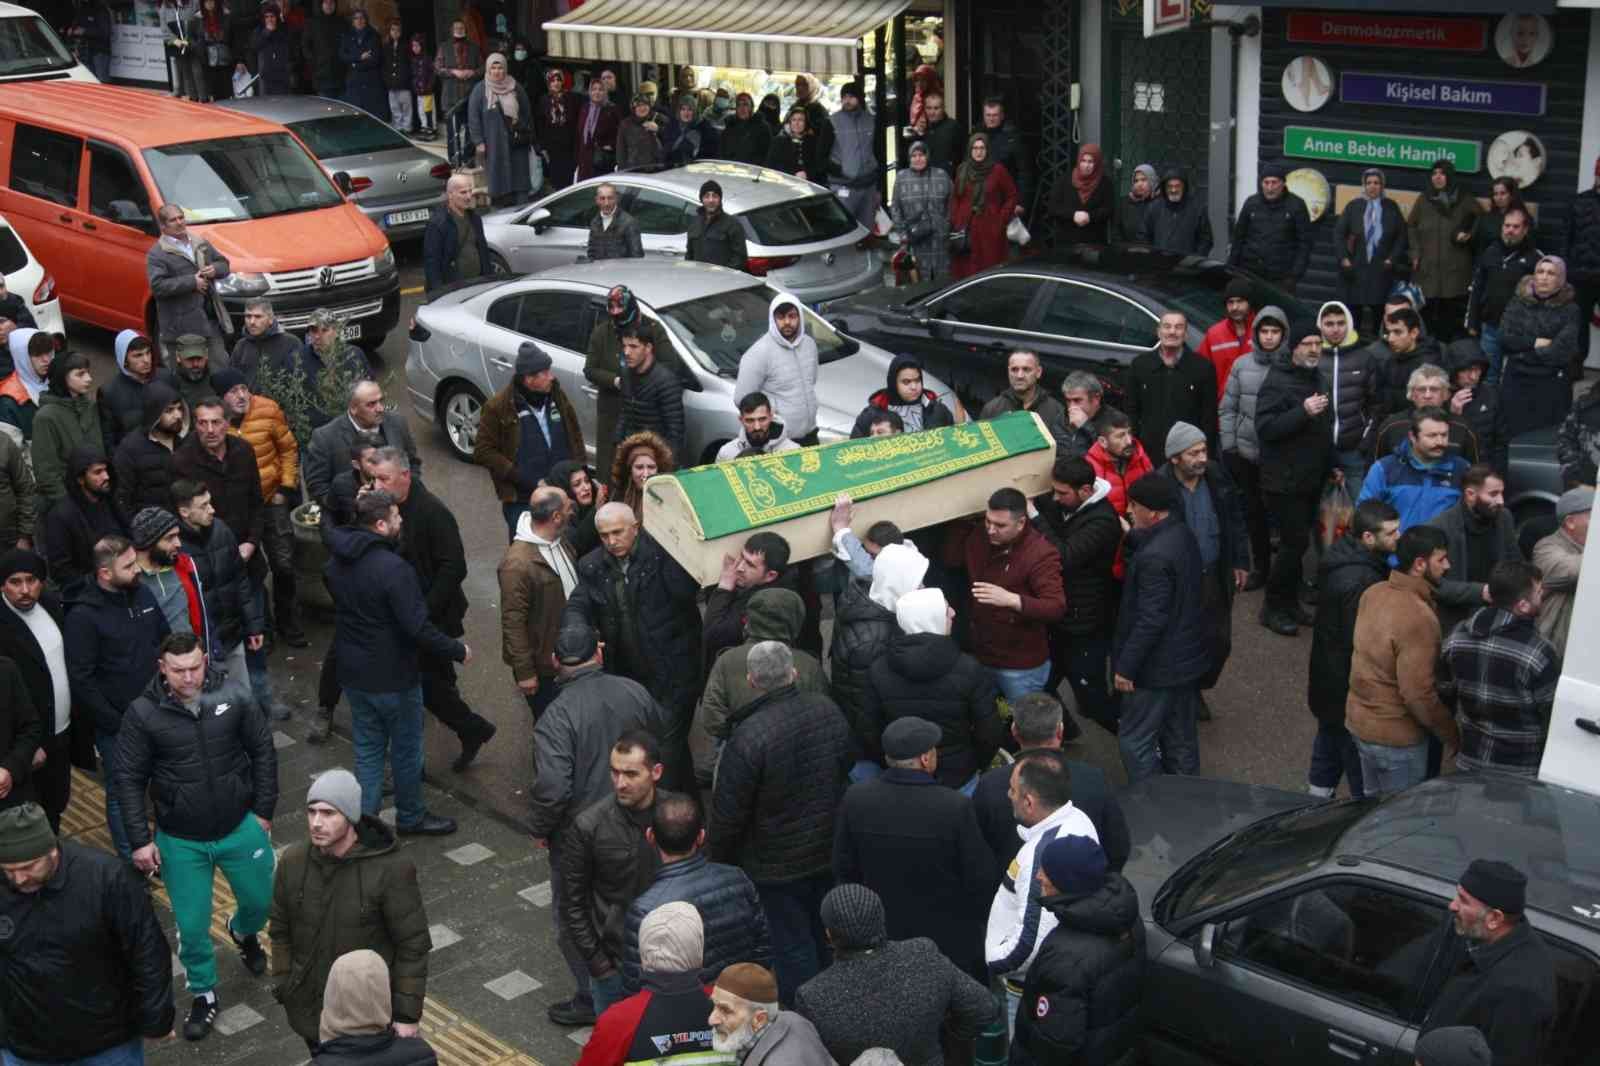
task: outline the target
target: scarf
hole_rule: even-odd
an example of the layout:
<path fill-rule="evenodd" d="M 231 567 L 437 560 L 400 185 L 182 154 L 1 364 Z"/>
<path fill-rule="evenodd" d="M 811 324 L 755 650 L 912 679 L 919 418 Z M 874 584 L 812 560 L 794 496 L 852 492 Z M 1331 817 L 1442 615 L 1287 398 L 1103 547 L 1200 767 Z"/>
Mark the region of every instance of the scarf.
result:
<path fill-rule="evenodd" d="M 1459 197 L 1460 192 L 1453 164 L 1448 160 L 1439 160 L 1434 166 L 1433 171 L 1445 173 L 1447 181 L 1445 188 L 1441 190 L 1431 189 L 1431 172 L 1430 175 L 1430 189 L 1426 198 L 1440 211 L 1447 214 L 1452 211 Z"/>
<path fill-rule="evenodd" d="M 507 119 L 514 124 L 519 117 L 519 109 L 517 101 L 517 81 L 507 73 L 498 81 L 492 77 L 486 77 L 483 84 L 489 97 L 489 106 L 498 108 Z M 486 59 L 485 68 L 492 66 L 497 59 L 504 67 L 507 63 L 506 58 L 502 53 L 493 53 Z"/>
<path fill-rule="evenodd" d="M 559 127 L 566 124 L 565 99 L 565 93 L 561 91 L 552 91 L 547 94 L 550 125 Z"/>
<path fill-rule="evenodd" d="M 1077 156 L 1091 155 L 1094 160 L 1094 168 L 1091 174 L 1084 176 L 1079 166 L 1074 165 L 1071 171 L 1071 183 L 1079 195 L 1081 201 L 1086 203 L 1104 177 L 1103 151 L 1098 144 L 1090 143 L 1082 145 Z"/>
<path fill-rule="evenodd" d="M 972 161 L 970 150 L 973 145 L 981 140 L 987 149 L 992 149 L 989 136 L 981 131 L 971 134 L 967 143 L 967 159 L 957 168 L 956 185 L 959 194 L 971 197 L 969 218 L 977 216 L 984 206 L 986 183 L 994 165 L 992 155 L 988 150 L 982 164 Z"/>
<path fill-rule="evenodd" d="M 1383 198 L 1381 190 L 1379 196 L 1367 200 L 1364 218 L 1364 228 L 1366 255 L 1368 263 L 1376 261 L 1378 249 L 1382 236 L 1382 208 Z M 1382 172 L 1374 168 L 1369 168 L 1362 173 L 1363 184 L 1368 176 L 1375 175 L 1382 179 Z"/>

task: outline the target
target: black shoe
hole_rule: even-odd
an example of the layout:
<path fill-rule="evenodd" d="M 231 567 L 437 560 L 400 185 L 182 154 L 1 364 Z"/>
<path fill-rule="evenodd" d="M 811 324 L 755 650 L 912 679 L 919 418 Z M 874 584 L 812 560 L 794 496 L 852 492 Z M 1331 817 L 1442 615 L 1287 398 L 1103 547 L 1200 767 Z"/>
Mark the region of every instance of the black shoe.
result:
<path fill-rule="evenodd" d="M 241 938 L 232 931 L 233 916 L 230 916 L 227 927 L 230 938 L 239 952 L 244 966 L 255 976 L 262 976 L 266 971 L 268 959 L 256 934 Z"/>
<path fill-rule="evenodd" d="M 204 1039 L 210 1034 L 220 1003 L 213 992 L 210 998 L 198 995 L 194 1000 L 189 1015 L 184 1024 L 183 1031 L 184 1038 L 189 1041 L 196 1041 Z"/>
<path fill-rule="evenodd" d="M 581 1003 L 576 998 L 550 1005 L 547 1009 L 547 1016 L 552 1023 L 557 1025 L 575 1027 L 590 1026 L 595 1023 L 596 1018 L 592 1005 Z"/>
<path fill-rule="evenodd" d="M 1249 572 L 1243 591 L 1248 592 L 1258 590 L 1266 585 L 1267 575 L 1264 571 L 1254 570 Z"/>
<path fill-rule="evenodd" d="M 310 643 L 306 634 L 297 624 L 287 623 L 279 623 L 278 634 L 286 645 L 292 648 L 301 649 L 309 647 Z"/>
<path fill-rule="evenodd" d="M 1266 628 L 1279 635 L 1292 637 L 1298 635 L 1298 626 L 1295 620 L 1291 617 L 1278 610 L 1264 610 L 1260 616 L 1260 623 Z"/>
<path fill-rule="evenodd" d="M 1063 742 L 1070 743 L 1081 739 L 1083 732 L 1082 726 L 1077 722 L 1071 712 L 1063 708 L 1062 714 L 1063 734 Z"/>
<path fill-rule="evenodd" d="M 1292 614 L 1293 619 L 1299 624 L 1305 626 L 1314 626 L 1315 622 L 1315 613 L 1305 607 L 1297 604 Z"/>
<path fill-rule="evenodd" d="M 497 729 L 493 724 L 489 724 L 487 731 L 468 741 L 463 742 L 461 753 L 452 765 L 453 772 L 462 773 L 470 766 L 483 746 L 487 744 L 496 734 Z"/>
<path fill-rule="evenodd" d="M 1203 695 L 1199 695 L 1196 713 L 1196 719 L 1200 722 L 1210 722 L 1214 719 L 1208 703 Z"/>
<path fill-rule="evenodd" d="M 427 814 L 421 821 L 411 826 L 397 826 L 397 833 L 402 836 L 418 835 L 423 836 L 440 836 L 454 834 L 457 830 L 457 821 L 452 818 Z"/>
<path fill-rule="evenodd" d="M 1317 603 L 1319 594 L 1317 585 L 1311 581 L 1303 581 L 1299 591 L 1299 598 L 1302 602 L 1313 605 Z"/>

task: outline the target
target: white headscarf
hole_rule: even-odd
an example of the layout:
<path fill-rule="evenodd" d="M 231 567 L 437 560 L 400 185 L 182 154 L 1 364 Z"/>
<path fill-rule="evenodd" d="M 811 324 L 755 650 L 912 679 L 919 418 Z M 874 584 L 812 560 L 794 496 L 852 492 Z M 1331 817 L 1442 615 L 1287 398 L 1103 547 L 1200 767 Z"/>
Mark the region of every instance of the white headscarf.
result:
<path fill-rule="evenodd" d="M 946 599 L 942 591 L 935 588 L 924 588 L 907 593 L 900 598 L 895 609 L 897 625 L 907 635 L 922 633 L 949 635 L 949 619 Z"/>
<path fill-rule="evenodd" d="M 930 563 L 913 544 L 904 542 L 886 546 L 879 553 L 874 562 L 869 599 L 891 613 L 902 596 L 920 587 Z"/>

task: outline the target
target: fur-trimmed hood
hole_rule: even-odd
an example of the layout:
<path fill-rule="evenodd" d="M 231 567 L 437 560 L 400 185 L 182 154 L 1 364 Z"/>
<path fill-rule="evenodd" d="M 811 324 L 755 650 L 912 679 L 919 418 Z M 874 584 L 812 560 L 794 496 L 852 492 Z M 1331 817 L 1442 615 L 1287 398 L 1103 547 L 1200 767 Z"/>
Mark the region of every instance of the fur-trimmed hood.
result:
<path fill-rule="evenodd" d="M 1531 274 L 1518 281 L 1516 292 L 1516 297 L 1529 303 L 1540 303 L 1557 307 L 1573 304 L 1576 299 L 1575 288 L 1570 284 L 1566 284 L 1549 298 L 1541 300 L 1533 293 L 1534 278 Z"/>

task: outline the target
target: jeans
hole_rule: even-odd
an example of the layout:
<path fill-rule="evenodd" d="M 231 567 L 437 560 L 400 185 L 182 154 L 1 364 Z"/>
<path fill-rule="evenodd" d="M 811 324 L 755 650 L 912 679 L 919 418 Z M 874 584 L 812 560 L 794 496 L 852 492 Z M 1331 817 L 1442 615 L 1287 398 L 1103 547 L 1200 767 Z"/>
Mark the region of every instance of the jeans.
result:
<path fill-rule="evenodd" d="M 131 859 L 132 851 L 123 819 L 114 778 L 115 753 L 118 739 L 117 734 L 99 733 L 96 737 L 95 745 L 102 764 L 102 775 L 106 798 L 105 803 L 107 825 L 117 853 L 125 860 Z"/>
<path fill-rule="evenodd" d="M 85 1057 L 70 1060 L 70 1066 L 143 1066 L 144 1060 L 144 1040 L 139 1036 L 131 1040 Z M 23 1058 L 8 1050 L 0 1051 L 0 1061 L 6 1066 L 65 1066 L 58 1060 L 44 1061 Z"/>
<path fill-rule="evenodd" d="M 197 994 L 212 990 L 217 983 L 215 959 L 210 933 L 212 915 L 214 872 L 220 869 L 234 894 L 237 908 L 229 927 L 240 938 L 257 934 L 266 923 L 272 896 L 275 856 L 270 839 L 254 815 L 247 813 L 239 824 L 225 836 L 215 841 L 194 841 L 172 836 L 158 829 L 155 840 L 161 859 L 161 875 L 170 899 L 178 932 L 178 956 L 186 971 L 189 990 Z"/>
<path fill-rule="evenodd" d="M 1426 741 L 1414 745 L 1399 747 L 1370 743 L 1356 737 L 1355 742 L 1358 751 L 1364 794 L 1373 795 L 1401 791 L 1424 781 L 1427 775 L 1428 745 Z"/>
<path fill-rule="evenodd" d="M 377 815 L 381 805 L 385 752 L 393 765 L 398 827 L 411 827 L 421 822 L 426 814 L 422 795 L 423 741 L 422 687 L 414 686 L 399 691 L 376 693 L 347 688 L 344 693 L 351 707 L 353 742 L 356 759 L 356 776 L 361 785 L 363 814 Z"/>
<path fill-rule="evenodd" d="M 1342 723 L 1320 723 L 1313 744 L 1307 782 L 1315 793 L 1332 796 L 1342 777 L 1348 781 L 1350 794 L 1354 799 L 1364 796 L 1361 760 L 1356 742 Z"/>
<path fill-rule="evenodd" d="M 989 668 L 1002 695 L 1007 701 L 1012 701 L 1025 694 L 1044 691 L 1046 683 L 1050 675 L 1051 662 L 1048 657 L 1044 662 L 1034 668 L 1018 669 L 1009 669 Z"/>
<path fill-rule="evenodd" d="M 1487 374 L 1487 382 L 1492 385 L 1500 384 L 1503 367 L 1503 353 L 1499 326 L 1485 323 L 1480 326 L 1479 344 L 1482 350 L 1491 359 Z"/>
<path fill-rule="evenodd" d="M 395 129 L 401 132 L 409 132 L 413 127 L 412 114 L 412 93 L 407 89 L 389 89 L 387 93 L 388 104 L 391 116 L 391 123 Z"/>
<path fill-rule="evenodd" d="M 591 980 L 585 959 L 577 950 L 567 933 L 562 920 L 565 896 L 561 874 L 561 839 L 559 832 L 550 836 L 548 852 L 551 875 L 551 909 L 555 927 L 557 946 L 574 981 L 573 1001 L 582 1006 L 592 1005 Z"/>
<path fill-rule="evenodd" d="M 1298 605 L 1299 588 L 1303 577 L 1303 560 L 1311 539 L 1312 525 L 1316 516 L 1320 492 L 1313 491 L 1306 494 L 1290 494 L 1268 493 L 1264 498 L 1266 507 L 1278 527 L 1280 535 L 1279 548 L 1274 558 L 1266 587 L 1266 604 L 1269 611 L 1294 613 Z"/>
<path fill-rule="evenodd" d="M 827 953 L 820 913 L 821 899 L 833 886 L 832 873 L 822 872 L 798 880 L 780 883 L 757 883 L 755 887 L 767 917 L 780 1002 L 792 1005 L 797 988 L 819 972 Z"/>
<path fill-rule="evenodd" d="M 623 976 L 620 970 L 614 970 L 604 977 L 589 977 L 589 986 L 594 1012 L 597 1019 L 610 1007 L 628 996 L 624 987 Z"/>
<path fill-rule="evenodd" d="M 1190 684 L 1167 688 L 1140 688 L 1122 695 L 1119 725 L 1119 746 L 1130 785 L 1161 772 L 1172 774 L 1197 775 L 1200 771 L 1199 747 L 1197 727 L 1198 688 Z"/>

